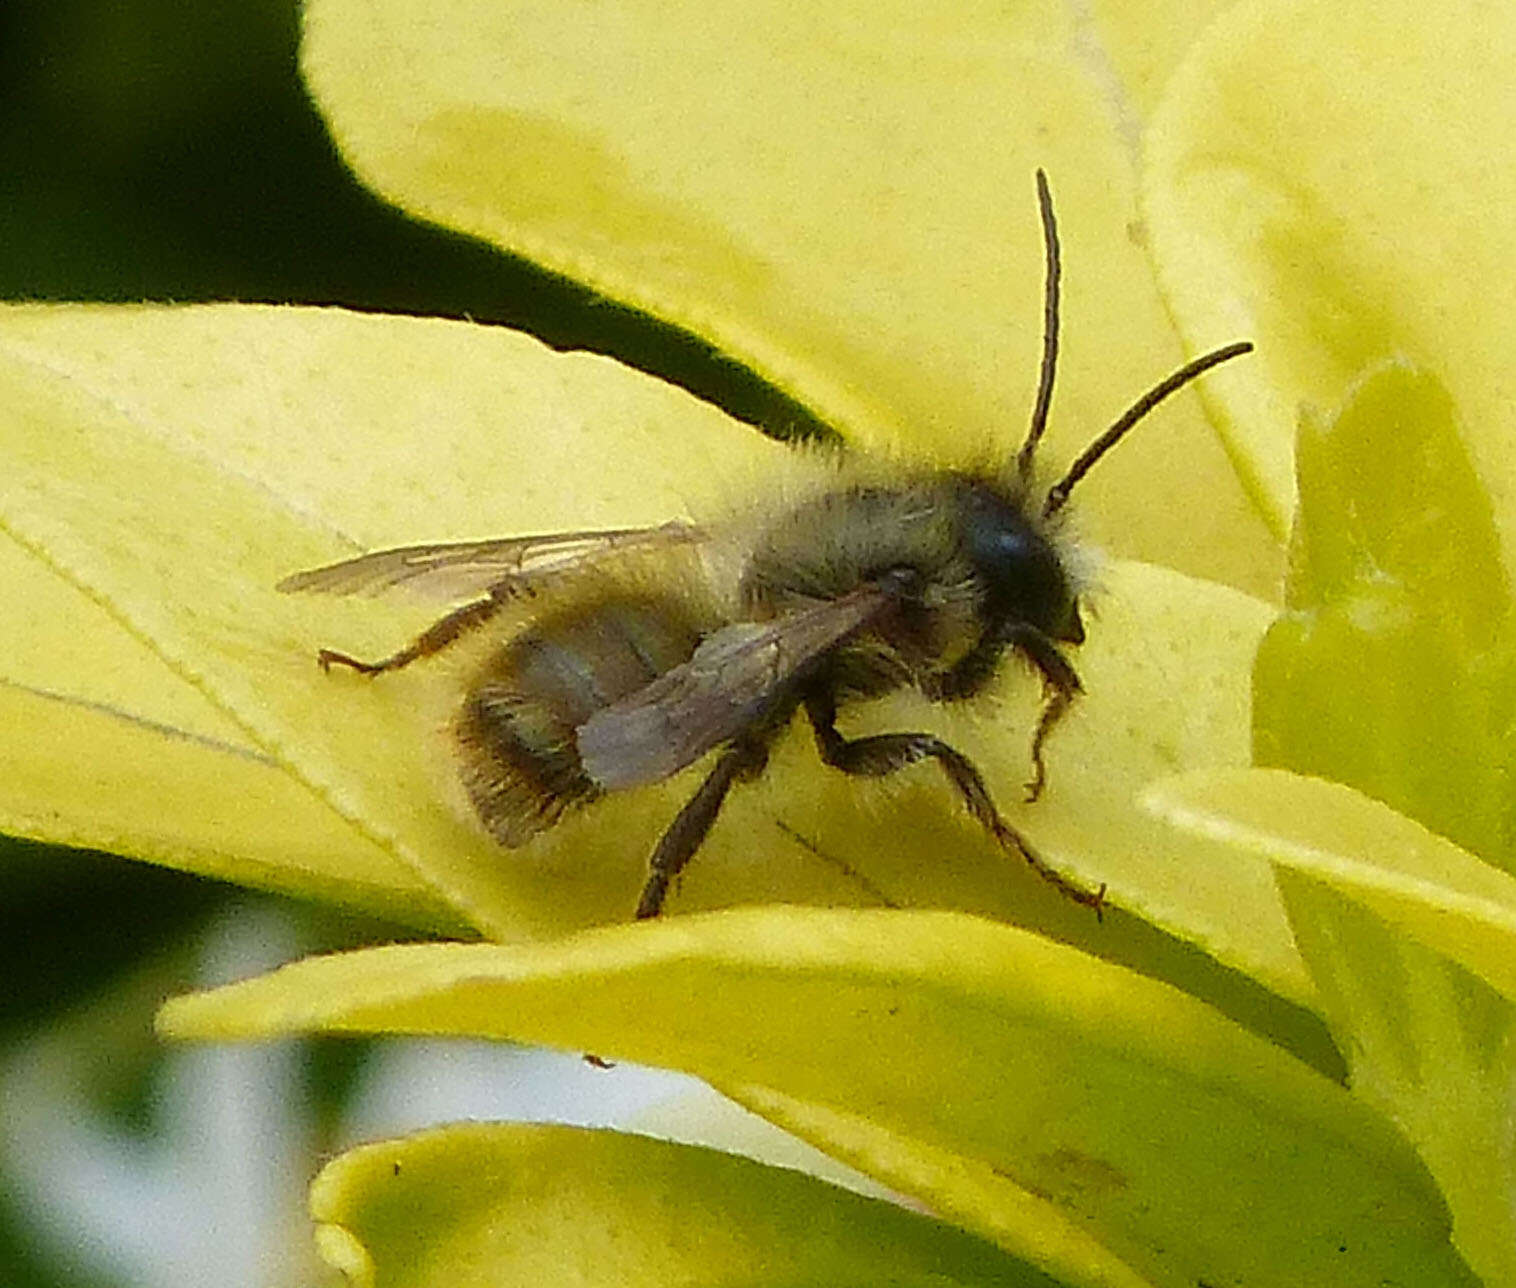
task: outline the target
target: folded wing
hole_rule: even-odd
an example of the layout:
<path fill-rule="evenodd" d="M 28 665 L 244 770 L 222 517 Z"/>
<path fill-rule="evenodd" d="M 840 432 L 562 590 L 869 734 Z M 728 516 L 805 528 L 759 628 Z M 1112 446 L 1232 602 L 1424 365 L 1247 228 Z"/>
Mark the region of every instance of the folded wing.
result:
<path fill-rule="evenodd" d="M 661 781 L 743 732 L 785 698 L 788 688 L 812 662 L 892 605 L 899 591 L 890 585 L 870 583 L 834 600 L 822 601 L 768 622 L 738 622 L 711 633 L 689 659 L 635 693 L 599 711 L 577 730 L 578 753 L 585 770 L 600 788 L 611 790 Z"/>

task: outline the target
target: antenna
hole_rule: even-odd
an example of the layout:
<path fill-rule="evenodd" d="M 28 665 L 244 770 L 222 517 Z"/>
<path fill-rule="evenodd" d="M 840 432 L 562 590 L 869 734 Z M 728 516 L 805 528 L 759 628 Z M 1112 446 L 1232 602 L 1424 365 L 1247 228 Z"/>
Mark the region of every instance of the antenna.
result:
<path fill-rule="evenodd" d="M 1046 429 L 1054 384 L 1058 345 L 1060 277 L 1060 250 L 1056 222 L 1046 173 L 1040 167 L 1036 172 L 1037 193 L 1046 253 L 1043 341 L 1043 349 L 1037 395 L 1027 437 L 1017 456 L 1017 472 L 1023 483 L 1030 480 L 1037 446 Z"/>
<path fill-rule="evenodd" d="M 1049 490 L 1043 509 L 1043 517 L 1052 515 L 1063 506 L 1073 488 L 1100 458 L 1163 400 L 1210 369 L 1224 362 L 1253 350 L 1253 343 L 1244 341 L 1224 346 L 1189 362 L 1144 394 L 1113 424 L 1087 447 L 1069 468 L 1065 476 Z"/>

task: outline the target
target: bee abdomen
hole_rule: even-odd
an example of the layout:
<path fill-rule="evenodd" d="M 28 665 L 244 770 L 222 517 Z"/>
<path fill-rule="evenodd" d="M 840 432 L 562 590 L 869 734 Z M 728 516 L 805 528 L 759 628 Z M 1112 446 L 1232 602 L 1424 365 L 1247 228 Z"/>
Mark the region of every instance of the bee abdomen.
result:
<path fill-rule="evenodd" d="M 528 626 L 490 659 L 470 690 L 454 724 L 464 785 L 484 827 L 504 846 L 518 847 L 557 821 L 568 808 L 590 802 L 602 793 L 582 767 L 575 740 L 576 730 L 600 709 L 639 690 L 692 655 L 701 631 L 687 605 L 673 599 L 645 596 L 578 605 Z"/>

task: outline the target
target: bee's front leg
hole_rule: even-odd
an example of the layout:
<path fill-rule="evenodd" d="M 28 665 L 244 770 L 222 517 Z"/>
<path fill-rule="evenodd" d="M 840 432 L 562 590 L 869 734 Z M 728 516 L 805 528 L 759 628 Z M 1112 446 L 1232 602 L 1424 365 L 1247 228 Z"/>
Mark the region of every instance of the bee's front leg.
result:
<path fill-rule="evenodd" d="M 1043 749 L 1046 739 L 1082 691 L 1082 685 L 1072 665 L 1051 639 L 1033 627 L 1018 624 L 1007 633 L 1007 644 L 1028 659 L 1041 675 L 1046 693 L 1046 700 L 1035 730 L 1031 750 L 1034 777 L 1026 784 L 1024 800 L 1029 803 L 1038 799 L 1046 783 L 1046 768 L 1043 757 Z"/>

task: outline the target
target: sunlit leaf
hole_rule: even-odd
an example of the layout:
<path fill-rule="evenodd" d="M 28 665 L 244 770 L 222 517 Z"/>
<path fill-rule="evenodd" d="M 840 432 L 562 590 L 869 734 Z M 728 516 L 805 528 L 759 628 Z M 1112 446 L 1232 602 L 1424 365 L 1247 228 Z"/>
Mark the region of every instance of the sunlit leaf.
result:
<path fill-rule="evenodd" d="M 738 26 L 701 3 L 513 4 L 452 0 L 419 9 L 407 0 L 319 0 L 306 6 L 302 69 L 347 164 L 383 197 L 417 215 L 476 235 L 695 332 L 768 378 L 858 441 L 957 460 L 990 449 L 1002 457 L 1022 437 L 1038 369 L 1042 252 L 1031 179 L 1038 166 L 1049 172 L 1061 214 L 1068 265 L 1064 373 L 1046 462 L 1064 462 L 1139 393 L 1182 361 L 1137 228 L 1131 128 L 1114 105 L 1101 31 L 1059 4 L 948 6 L 747 4 Z M 1133 444 L 1114 455 L 1082 499 L 1098 536 L 1118 551 L 1270 594 L 1277 549 L 1249 508 L 1191 393 Z M 1149 85 L 1178 51 L 1145 49 L 1125 30 L 1114 38 Z M 1244 337 L 1227 332 L 1198 341 L 1206 346 Z"/>
<path fill-rule="evenodd" d="M 1441 1200 L 1395 1130 L 1335 1085 L 1182 993 L 1024 932 L 955 914 L 762 909 L 601 930 L 530 949 L 451 945 L 392 948 L 298 963 L 264 978 L 168 1003 L 159 1020 L 167 1036 L 227 1039 L 306 1031 L 462 1033 L 527 1040 L 692 1071 L 722 1086 L 760 1086 L 866 1121 L 879 1130 L 988 1167 L 1082 1223 L 1082 1229 L 1155 1283 L 1346 1284 L 1470 1282 L 1448 1247 Z M 929 1204 L 954 1212 L 978 1201 L 957 1191 L 953 1173 L 942 1171 L 914 1192 Z M 1048 1264 L 1035 1220 L 1011 1235 L 987 1229 L 1018 1255 Z"/>
<path fill-rule="evenodd" d="M 1265 858 L 1339 889 L 1390 923 L 1453 960 L 1516 1002 L 1516 880 L 1385 806 L 1337 784 L 1272 770 L 1200 772 L 1156 785 L 1145 797 L 1150 808 L 1173 824 L 1233 847 L 1230 854 L 1215 856 L 1218 863 L 1234 862 L 1238 854 Z"/>
<path fill-rule="evenodd" d="M 1094 69 L 1108 73 L 1107 86 L 1115 128 L 1126 137 L 1133 151 L 1176 68 L 1207 24 L 1230 7 L 1230 0 L 1144 0 L 1138 5 L 1125 0 L 1094 0 L 1087 6 L 1073 11 L 1077 18 L 1089 22 L 1082 51 Z"/>
<path fill-rule="evenodd" d="M 642 1137 L 564 1127 L 473 1124 L 447 1127 L 354 1150 L 329 1163 L 312 1185 L 311 1208 L 323 1254 L 357 1288 L 533 1288 L 543 1284 L 663 1288 L 718 1284 L 918 1285 L 922 1288 L 980 1285 L 1053 1288 L 1053 1281 L 969 1235 L 885 1202 L 855 1195 L 801 1174 L 711 1151 Z"/>
<path fill-rule="evenodd" d="M 0 614 L 0 726 L 23 734 L 0 743 L 0 831 L 40 841 L 105 850 L 237 882 L 354 905 L 411 925 L 464 929 L 411 870 L 358 833 L 281 770 L 236 724 L 101 605 L 11 538 L 0 536 L 0 585 L 16 611 Z"/>
<path fill-rule="evenodd" d="M 1079 1212 L 1069 1210 L 1054 1194 L 1019 1183 L 1008 1170 L 989 1161 L 902 1134 L 867 1117 L 806 1101 L 760 1085 L 724 1085 L 722 1093 L 799 1139 L 817 1144 L 832 1158 L 847 1161 L 901 1193 L 923 1196 L 937 1215 L 1010 1249 L 1024 1249 L 1023 1256 L 1055 1269 L 1062 1280 L 1090 1288 L 1135 1288 L 1155 1281 L 1135 1271 L 1094 1236 Z"/>
<path fill-rule="evenodd" d="M 407 867 L 365 838 L 261 752 L 204 739 L 183 730 L 146 723 L 141 718 L 0 683 L 0 726 L 26 735 L 0 741 L 0 831 L 45 842 L 98 849 L 241 884 L 365 909 L 400 923 L 464 933 L 470 928 Z"/>
<path fill-rule="evenodd" d="M 1301 500 L 1292 544 L 1287 613 L 1269 629 L 1255 667 L 1255 759 L 1259 764 L 1324 775 L 1373 795 L 1488 859 L 1510 867 L 1515 804 L 1509 792 L 1509 769 L 1516 756 L 1516 649 L 1510 629 L 1510 601 L 1486 494 L 1472 472 L 1446 392 L 1428 375 L 1394 363 L 1364 378 L 1342 411 L 1325 423 L 1305 415 L 1296 448 Z"/>
<path fill-rule="evenodd" d="M 1287 531 L 1294 498 L 1292 452 L 1298 407 L 1337 408 L 1364 371 L 1392 358 L 1407 358 L 1445 387 L 1469 436 L 1467 451 L 1485 480 L 1510 478 L 1512 460 L 1508 376 L 1516 319 L 1509 294 L 1498 287 L 1516 258 L 1516 172 L 1498 162 L 1507 149 L 1516 91 L 1509 69 L 1516 52 L 1516 12 L 1465 0 L 1431 6 L 1407 0 L 1363 6 L 1295 0 L 1247 0 L 1227 11 L 1190 48 L 1146 137 L 1145 207 L 1164 290 L 1191 345 L 1236 330 L 1258 342 L 1257 361 L 1239 365 L 1208 387 L 1226 412 L 1217 421 L 1278 533 Z M 1506 564 L 1516 550 L 1516 489 L 1502 484 L 1491 489 Z"/>
<path fill-rule="evenodd" d="M 1455 1240 L 1490 1284 L 1509 1282 L 1516 1273 L 1516 1233 L 1508 1200 L 1516 1185 L 1508 1128 L 1516 1102 L 1516 881 L 1384 806 L 1339 786 L 1272 770 L 1194 776 L 1162 785 L 1151 797 L 1154 808 L 1182 828 L 1215 838 L 1225 846 L 1217 861 L 1238 853 L 1265 856 L 1277 863 L 1293 926 L 1349 1065 L 1354 1092 L 1393 1117 L 1415 1142 L 1450 1201 Z"/>
<path fill-rule="evenodd" d="M 436 615 L 429 605 L 298 599 L 272 591 L 282 575 L 353 552 L 358 541 L 395 541 L 636 521 L 638 512 L 665 519 L 701 488 L 672 463 L 628 465 L 618 453 L 681 414 L 727 445 L 728 476 L 783 448 L 741 431 L 681 393 L 598 358 L 558 358 L 525 337 L 457 324 L 370 318 L 336 312 L 214 307 L 197 309 L 10 308 L 2 317 L 7 477 L 0 495 L 0 522 L 55 578 L 83 590 L 108 613 L 113 634 L 102 643 L 146 673 L 199 698 L 180 729 L 164 729 L 165 752 L 143 737 L 125 681 L 87 670 L 61 704 L 31 698 L 51 760 L 34 766 L 17 817 L 55 811 L 50 839 L 79 838 L 170 861 L 238 838 L 213 831 L 218 809 L 240 811 L 242 833 L 257 832 L 247 876 L 319 896 L 373 868 L 375 848 L 394 854 L 393 831 L 410 839 L 410 885 L 424 875 L 457 922 L 521 931 L 493 874 L 500 860 L 444 805 L 429 720 L 435 700 L 408 712 L 383 693 L 333 682 L 314 667 L 313 649 L 326 641 L 387 651 Z M 102 751 L 80 725 L 115 692 L 144 756 L 108 770 L 125 788 L 69 814 L 79 783 Z M 469 849 L 496 902 L 488 913 L 414 856 Z M 207 755 L 197 728 L 233 731 L 218 747 L 233 763 L 224 780 L 236 797 L 204 807 L 205 823 L 163 819 L 165 801 L 193 813 L 221 762 Z M 217 873 L 243 877 L 235 849 Z M 418 797 L 433 806 L 417 825 L 411 806 Z M 311 851 L 326 843 L 332 853 L 312 870 Z M 267 777 L 250 786 L 241 758 Z M 566 466 L 573 459 L 599 466 L 593 475 Z M 498 424 L 518 435 L 511 440 L 482 430 Z M 334 721 L 331 703 L 357 699 Z M 292 767 L 298 782 L 273 782 Z"/>
<path fill-rule="evenodd" d="M 282 576 L 365 546 L 725 515 L 819 467 L 670 388 L 599 358 L 554 354 L 521 336 L 458 324 L 313 311 L 217 308 L 180 310 L 16 309 L 6 313 L 9 483 L 0 497 L 4 525 L 71 583 L 85 588 L 154 665 L 171 672 L 255 756 L 274 762 L 350 824 L 429 882 L 457 917 L 504 939 L 629 916 L 652 845 L 692 781 L 619 796 L 562 824 L 528 852 L 504 853 L 468 823 L 441 730 L 477 655 L 466 649 L 377 680 L 319 672 L 311 659 L 317 645 L 383 655 L 411 637 L 440 610 L 423 602 L 284 596 L 271 589 Z M 1198 864 L 1130 803 L 1141 783 L 1178 769 L 1247 762 L 1247 665 L 1269 612 L 1258 600 L 1161 570 L 1118 564 L 1106 570 L 1079 665 L 1089 694 L 1049 745 L 1050 787 L 1036 807 L 1017 809 L 1038 693 L 1028 677 L 1009 666 L 989 701 L 956 713 L 902 698 L 862 717 L 861 726 L 941 729 L 980 763 L 1005 807 L 1054 861 L 1092 885 L 1107 881 L 1113 910 L 1103 926 L 990 844 L 928 765 L 885 792 L 821 770 L 806 738 L 785 740 L 764 783 L 737 791 L 672 909 L 754 900 L 857 901 L 961 907 L 1036 924 L 1197 991 L 1265 1033 L 1296 1024 L 1287 1005 L 1151 924 L 1168 928 L 1298 1003 L 1310 998 L 1266 869 Z M 60 736 L 50 798 L 27 806 L 65 814 L 78 774 L 88 772 L 91 741 Z M 112 822 L 124 848 L 151 849 L 161 810 Z M 300 815 L 270 817 L 262 863 L 274 865 Z M 137 800 L 172 766 L 149 756 L 133 760 Z M 199 782 L 164 778 L 163 797 L 192 812 Z M 264 797 L 245 791 L 236 799 L 256 827 Z"/>

